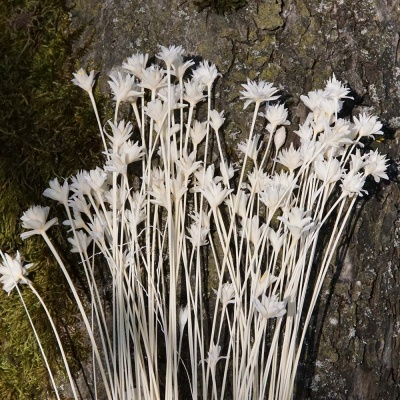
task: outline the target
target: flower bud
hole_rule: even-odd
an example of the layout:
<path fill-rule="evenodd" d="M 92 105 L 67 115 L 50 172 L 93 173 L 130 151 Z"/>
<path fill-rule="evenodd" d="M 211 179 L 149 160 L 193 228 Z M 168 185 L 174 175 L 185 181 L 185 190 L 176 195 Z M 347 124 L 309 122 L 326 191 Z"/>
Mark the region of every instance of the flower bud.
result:
<path fill-rule="evenodd" d="M 277 130 L 274 136 L 274 143 L 276 150 L 277 153 L 279 150 L 283 145 L 286 139 L 286 128 L 283 126 L 278 129 Z"/>

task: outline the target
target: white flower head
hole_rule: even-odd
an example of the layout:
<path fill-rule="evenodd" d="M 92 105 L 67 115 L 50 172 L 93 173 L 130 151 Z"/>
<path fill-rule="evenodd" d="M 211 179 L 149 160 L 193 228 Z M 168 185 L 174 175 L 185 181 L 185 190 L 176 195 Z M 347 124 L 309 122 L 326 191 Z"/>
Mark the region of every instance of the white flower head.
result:
<path fill-rule="evenodd" d="M 245 237 L 256 247 L 257 247 L 266 229 L 266 224 L 260 224 L 259 218 L 256 214 L 251 218 L 241 220 L 242 229 L 240 232 L 241 235 Z"/>
<path fill-rule="evenodd" d="M 205 183 L 205 188 L 201 190 L 211 207 L 215 211 L 216 209 L 234 189 L 223 188 L 220 182 L 217 184 L 213 181 Z"/>
<path fill-rule="evenodd" d="M 281 164 L 288 168 L 291 173 L 303 164 L 303 162 L 300 151 L 294 149 L 293 143 L 292 142 L 289 148 L 290 149 L 282 149 L 279 153 L 277 158 L 276 161 Z"/>
<path fill-rule="evenodd" d="M 127 169 L 128 165 L 125 161 L 125 159 L 118 154 L 112 154 L 108 160 L 107 159 L 106 165 L 104 168 L 105 171 L 114 172 L 123 175 L 127 173 Z"/>
<path fill-rule="evenodd" d="M 187 179 L 199 168 L 202 163 L 202 161 L 195 161 L 196 156 L 194 152 L 192 152 L 189 156 L 186 151 L 185 153 L 184 151 L 181 158 L 176 161 L 175 162 L 180 171 L 184 174 L 186 179 Z"/>
<path fill-rule="evenodd" d="M 278 128 L 274 135 L 274 142 L 275 148 L 276 154 L 284 144 L 286 139 L 286 129 L 284 126 L 280 126 L 282 127 Z"/>
<path fill-rule="evenodd" d="M 272 283 L 276 282 L 278 278 L 274 276 L 267 271 L 261 276 L 261 278 L 258 277 L 258 274 L 252 272 L 251 274 L 252 278 L 252 288 L 251 292 L 252 292 L 254 298 L 257 298 L 264 294 L 265 294 L 266 290 L 270 287 Z"/>
<path fill-rule="evenodd" d="M 0 265 L 0 281 L 3 285 L 3 288 L 9 295 L 13 288 L 17 286 L 18 283 L 26 284 L 30 281 L 26 278 L 27 271 L 34 263 L 23 265 L 19 251 L 18 250 L 14 259 L 9 254 L 5 253 L 5 254 L 0 251 L 0 254 L 3 260 L 3 261 Z"/>
<path fill-rule="evenodd" d="M 71 226 L 71 229 L 68 231 L 70 232 L 74 230 L 83 229 L 87 229 L 86 223 L 85 222 L 82 217 L 80 212 L 78 210 L 74 209 L 73 210 L 74 218 L 63 221 L 63 225 L 67 226 Z"/>
<path fill-rule="evenodd" d="M 262 316 L 262 317 L 267 319 L 272 318 L 279 318 L 286 314 L 286 302 L 284 301 L 282 302 L 278 301 L 278 295 L 273 295 L 268 297 L 263 294 L 261 301 L 257 298 L 254 298 L 253 301 L 254 305 L 257 310 Z"/>
<path fill-rule="evenodd" d="M 161 124 L 164 119 L 164 118 L 168 111 L 168 105 L 158 99 L 156 99 L 156 100 L 148 102 L 146 106 L 144 108 L 145 113 L 159 125 L 161 125 Z"/>
<path fill-rule="evenodd" d="M 246 139 L 246 142 L 242 142 L 238 144 L 238 148 L 244 155 L 253 160 L 256 161 L 260 150 L 262 145 L 262 143 L 259 144 L 261 135 L 257 134 L 250 139 Z"/>
<path fill-rule="evenodd" d="M 159 90 L 157 94 L 159 98 L 163 101 L 165 105 L 169 106 L 170 111 L 171 110 L 178 109 L 187 107 L 187 105 L 183 103 L 180 102 L 181 94 L 181 90 L 179 86 L 180 85 L 170 85 L 169 90 L 169 95 L 168 92 L 168 87 L 164 87 Z"/>
<path fill-rule="evenodd" d="M 247 84 L 241 84 L 247 90 L 239 92 L 242 94 L 241 99 L 245 99 L 244 110 L 253 102 L 257 103 L 259 104 L 263 102 L 277 100 L 280 96 L 275 95 L 279 90 L 270 83 L 262 80 L 257 83 L 257 82 L 247 79 Z"/>
<path fill-rule="evenodd" d="M 108 189 L 107 180 L 107 175 L 103 169 L 97 166 L 95 170 L 88 171 L 90 172 L 84 178 L 93 191 L 99 195 L 100 195 L 105 191 Z"/>
<path fill-rule="evenodd" d="M 216 110 L 211 110 L 210 113 L 210 124 L 215 131 L 218 132 L 218 131 L 223 124 L 225 120 L 224 115 L 224 111 L 221 111 L 220 113 Z"/>
<path fill-rule="evenodd" d="M 161 51 L 156 55 L 156 57 L 163 60 L 167 66 L 169 68 L 170 68 L 172 64 L 178 60 L 185 52 L 185 50 L 181 47 L 183 46 L 178 46 L 172 45 L 168 47 L 163 46 L 159 45 Z"/>
<path fill-rule="evenodd" d="M 90 244 L 92 242 L 92 238 L 90 237 L 84 232 L 78 229 L 75 233 L 75 237 L 71 238 L 68 238 L 68 242 L 73 246 L 71 250 L 72 253 L 82 253 L 86 252 L 87 248 Z"/>
<path fill-rule="evenodd" d="M 181 56 L 177 58 L 176 58 L 172 64 L 173 72 L 172 72 L 177 78 L 180 82 L 182 80 L 188 68 L 189 68 L 195 64 L 194 61 L 190 60 L 184 61 L 183 57 Z"/>
<path fill-rule="evenodd" d="M 105 224 L 102 217 L 100 217 L 97 215 L 94 216 L 93 225 L 92 223 L 88 223 L 88 225 L 90 229 L 89 233 L 90 237 L 94 240 L 99 240 L 100 242 L 104 240 L 105 228 Z"/>
<path fill-rule="evenodd" d="M 361 153 L 359 149 L 356 149 L 356 150 L 355 154 L 351 154 L 350 170 L 352 171 L 352 174 L 356 174 L 355 173 L 360 171 L 365 165 L 365 159 L 366 155 L 362 154 Z"/>
<path fill-rule="evenodd" d="M 259 113 L 260 116 L 264 116 L 268 121 L 269 123 L 266 128 L 271 134 L 275 132 L 276 128 L 281 125 L 290 125 L 290 121 L 287 120 L 288 114 L 287 110 L 283 104 L 278 104 L 274 105 L 267 105 L 265 114 L 263 113 Z"/>
<path fill-rule="evenodd" d="M 210 63 L 207 61 L 202 61 L 198 67 L 192 72 L 193 79 L 199 82 L 208 87 L 211 87 L 213 83 L 218 76 L 222 76 L 219 74 L 215 64 Z"/>
<path fill-rule="evenodd" d="M 49 213 L 49 207 L 35 206 L 31 206 L 28 210 L 24 212 L 21 218 L 22 222 L 22 227 L 30 230 L 21 234 L 21 239 L 24 240 L 27 238 L 37 234 L 43 234 L 53 225 L 57 224 L 57 218 L 54 218 L 47 222 L 47 218 Z"/>
<path fill-rule="evenodd" d="M 237 194 L 231 194 L 231 196 L 224 201 L 233 212 L 236 201 L 238 202 L 236 211 L 237 215 L 241 217 L 242 219 L 246 218 L 247 210 L 247 205 L 250 195 L 251 194 L 247 194 L 244 190 L 239 190 Z M 239 196 L 239 198 L 237 201 L 237 196 Z"/>
<path fill-rule="evenodd" d="M 214 164 L 210 164 L 206 170 L 202 165 L 196 172 L 195 170 L 194 174 L 196 178 L 198 189 L 203 189 L 205 185 L 207 185 L 213 183 L 217 183 L 220 181 L 218 177 L 214 177 L 215 173 L 215 166 Z"/>
<path fill-rule="evenodd" d="M 301 142 L 306 141 L 311 141 L 314 135 L 314 131 L 311 125 L 313 114 L 309 113 L 307 118 L 305 122 L 301 125 L 299 125 L 299 129 L 297 131 L 293 131 L 300 137 Z"/>
<path fill-rule="evenodd" d="M 116 196 L 114 197 L 113 189 L 107 191 L 103 193 L 102 197 L 104 202 L 108 203 L 110 205 L 110 209 L 115 209 L 119 212 L 122 208 L 126 201 L 128 196 L 127 192 L 123 190 L 121 190 L 121 188 L 118 184 L 116 187 Z"/>
<path fill-rule="evenodd" d="M 221 350 L 221 346 L 211 343 L 210 348 L 208 352 L 208 356 L 207 360 L 206 360 L 212 370 L 214 370 L 218 361 L 226 357 L 219 356 Z"/>
<path fill-rule="evenodd" d="M 197 146 L 197 145 L 201 143 L 207 133 L 207 122 L 200 122 L 196 120 L 195 120 L 192 127 L 189 132 L 193 145 Z"/>
<path fill-rule="evenodd" d="M 82 195 L 90 195 L 92 190 L 86 179 L 88 172 L 84 170 L 80 171 L 76 174 L 77 175 L 71 178 L 72 182 L 70 186 L 70 189 L 77 195 L 81 194 Z"/>
<path fill-rule="evenodd" d="M 146 67 L 148 60 L 149 56 L 148 54 L 136 53 L 138 54 L 133 54 L 129 59 L 128 57 L 127 62 L 122 64 L 122 67 L 127 70 L 131 72 L 134 76 L 141 80 L 143 77 L 143 71 Z"/>
<path fill-rule="evenodd" d="M 352 99 L 354 98 L 347 95 L 350 93 L 350 89 L 336 79 L 335 75 L 333 74 L 332 78 L 329 79 L 326 83 L 325 91 L 328 95 L 336 100 L 339 100 L 345 98 Z"/>
<path fill-rule="evenodd" d="M 188 189 L 186 183 L 185 185 L 185 180 L 184 175 L 182 172 L 178 171 L 175 178 L 171 179 L 170 180 L 170 188 L 173 200 L 176 202 L 179 202 Z"/>
<path fill-rule="evenodd" d="M 363 113 L 358 116 L 353 118 L 354 122 L 354 129 L 359 138 L 366 137 L 370 137 L 374 139 L 374 135 L 383 135 L 383 133 L 380 129 L 382 128 L 382 124 L 379 122 L 377 117 Z"/>
<path fill-rule="evenodd" d="M 234 177 L 235 173 L 237 170 L 233 164 L 228 164 L 224 161 L 221 161 L 220 164 L 220 171 L 223 178 L 224 184 L 228 186 L 229 185 L 229 181 Z"/>
<path fill-rule="evenodd" d="M 163 182 L 158 184 L 158 186 L 153 185 L 151 190 L 148 193 L 154 198 L 150 201 L 154 204 L 156 204 L 165 208 L 168 208 L 169 204 L 168 201 L 168 197 L 170 200 L 170 194 L 167 194 L 166 188 L 164 183 Z"/>
<path fill-rule="evenodd" d="M 132 134 L 132 126 L 131 121 L 125 124 L 125 120 L 121 120 L 117 125 L 108 120 L 108 123 L 112 130 L 112 135 L 107 134 L 104 129 L 105 133 L 112 143 L 113 151 L 118 152 L 119 147 L 125 142 L 129 139 Z"/>
<path fill-rule="evenodd" d="M 322 90 L 318 90 L 316 91 L 312 91 L 308 92 L 308 96 L 302 95 L 301 94 L 300 98 L 305 105 L 312 111 L 313 111 L 318 107 L 320 107 L 321 103 L 326 97 L 326 93 Z"/>
<path fill-rule="evenodd" d="M 210 229 L 206 227 L 201 226 L 198 222 L 195 222 L 191 224 L 189 228 L 187 228 L 188 233 L 187 238 L 191 243 L 193 247 L 197 247 L 204 246 L 208 244 L 207 238 Z"/>
<path fill-rule="evenodd" d="M 385 156 L 383 156 L 376 150 L 375 152 L 371 151 L 366 155 L 364 171 L 366 176 L 371 175 L 377 183 L 382 179 L 389 179 L 386 173 L 387 165 L 388 161 Z"/>
<path fill-rule="evenodd" d="M 66 206 L 68 202 L 69 186 L 67 181 L 64 181 L 62 188 L 57 178 L 53 179 L 49 183 L 50 188 L 45 189 L 43 193 L 44 196 L 53 199 Z"/>
<path fill-rule="evenodd" d="M 301 207 L 292 207 L 286 218 L 279 215 L 278 220 L 282 221 L 288 228 L 294 240 L 298 240 L 302 234 L 310 230 L 314 225 L 310 216 L 308 216 L 309 213 L 304 211 Z"/>
<path fill-rule="evenodd" d="M 183 95 L 184 100 L 188 102 L 191 106 L 195 106 L 198 102 L 205 100 L 206 96 L 204 95 L 204 91 L 205 87 L 203 83 L 192 79 L 187 81 L 184 84 L 185 91 L 184 92 L 184 97 Z"/>
<path fill-rule="evenodd" d="M 272 228 L 268 227 L 267 230 L 267 236 L 275 254 L 277 255 L 279 252 L 283 244 L 285 238 L 285 234 L 282 234 L 282 230 L 280 227 L 278 231 L 273 230 Z"/>
<path fill-rule="evenodd" d="M 135 83 L 135 77 L 128 74 L 127 73 L 124 79 L 119 71 L 117 76 L 111 74 L 110 76 L 111 80 L 108 82 L 112 91 L 114 95 L 114 99 L 118 105 L 120 102 L 129 102 L 131 103 L 136 102 L 137 98 L 142 97 L 143 95 L 139 88 Z"/>
<path fill-rule="evenodd" d="M 179 319 L 180 335 L 182 336 L 184 329 L 188 320 L 189 313 L 190 313 L 189 305 L 188 303 L 185 307 L 181 307 L 179 311 Z"/>
<path fill-rule="evenodd" d="M 269 186 L 271 179 L 268 173 L 261 168 L 258 168 L 254 167 L 252 171 L 248 174 L 248 180 L 250 184 L 251 185 L 247 185 L 246 183 L 243 184 L 243 188 L 245 188 L 249 189 L 252 193 L 257 193 L 259 194 L 267 189 Z"/>
<path fill-rule="evenodd" d="M 235 296 L 236 292 L 234 284 L 226 282 L 222 285 L 220 295 L 220 300 L 222 304 L 225 308 L 228 304 L 232 304 L 235 303 Z M 213 289 L 214 293 L 217 294 L 219 293 L 217 291 Z"/>
<path fill-rule="evenodd" d="M 86 91 L 87 92 L 91 94 L 95 79 L 95 72 L 93 69 L 88 76 L 86 72 L 83 68 L 81 68 L 75 73 L 73 73 L 74 79 L 72 79 L 72 82 Z"/>
<path fill-rule="evenodd" d="M 144 147 L 140 145 L 139 146 L 139 142 L 135 142 L 135 143 L 129 140 L 127 142 L 123 143 L 121 147 L 120 146 L 119 154 L 121 158 L 122 161 L 127 165 L 133 163 L 142 159 L 144 155 Z"/>
<path fill-rule="evenodd" d="M 340 186 L 342 187 L 342 192 L 343 196 L 353 197 L 354 195 L 362 197 L 363 196 L 363 192 L 367 194 L 368 193 L 366 190 L 362 189 L 365 183 L 365 175 L 359 172 L 355 173 L 352 171 L 345 175 Z"/>
<path fill-rule="evenodd" d="M 91 217 L 91 213 L 90 208 L 84 197 L 81 193 L 79 193 L 70 198 L 70 199 L 68 203 L 69 207 L 70 207 L 77 211 L 85 214 Z"/>
<path fill-rule="evenodd" d="M 163 184 L 165 183 L 165 174 L 163 170 L 159 167 L 155 167 L 153 168 L 152 168 L 149 175 L 143 178 L 146 182 L 148 186 L 153 187 L 159 187 Z"/>
<path fill-rule="evenodd" d="M 346 145 L 351 145 L 352 141 L 349 137 L 350 130 L 346 129 L 346 127 L 339 127 L 335 129 L 335 125 L 334 127 L 329 126 L 328 123 L 324 123 L 323 133 L 319 137 L 319 141 L 325 146 L 327 150 L 330 150 L 331 148 L 336 149 Z M 342 119 L 337 121 L 343 121 Z"/>
<path fill-rule="evenodd" d="M 315 173 L 318 179 L 328 184 L 333 183 L 337 181 L 342 177 L 343 173 L 339 160 L 334 158 L 328 161 L 324 160 L 316 160 L 313 165 Z"/>
<path fill-rule="evenodd" d="M 155 65 L 153 65 L 143 70 L 141 83 L 137 85 L 155 92 L 160 89 L 167 86 L 167 77 L 164 70 L 159 67 Z"/>
<path fill-rule="evenodd" d="M 301 140 L 301 145 L 299 149 L 301 157 L 303 161 L 303 164 L 310 164 L 312 161 L 321 160 L 324 158 L 323 155 L 323 149 L 324 145 L 322 142 L 313 140 Z M 331 157 L 334 154 L 330 154 Z"/>

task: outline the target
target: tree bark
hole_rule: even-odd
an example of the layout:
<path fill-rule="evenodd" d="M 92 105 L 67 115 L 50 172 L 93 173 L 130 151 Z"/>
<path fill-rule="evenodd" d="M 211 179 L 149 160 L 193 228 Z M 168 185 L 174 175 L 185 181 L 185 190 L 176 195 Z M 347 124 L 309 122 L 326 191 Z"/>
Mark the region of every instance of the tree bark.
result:
<path fill-rule="evenodd" d="M 368 188 L 370 194 L 358 200 L 357 211 L 349 224 L 329 273 L 314 315 L 299 374 L 296 399 L 400 399 L 399 339 L 400 331 L 399 251 L 400 241 L 400 193 L 397 181 L 400 127 L 399 101 L 400 89 L 400 4 L 393 0 L 346 1 L 288 0 L 249 1 L 248 6 L 232 14 L 218 15 L 207 10 L 198 13 L 191 1 L 130 0 L 76 0 L 72 13 L 72 27 L 83 28 L 82 42 L 92 41 L 81 61 L 82 66 L 96 65 L 105 77 L 128 56 L 137 51 L 155 54 L 159 45 L 182 45 L 190 55 L 202 57 L 215 63 L 223 75 L 218 84 L 215 108 L 227 111 L 229 122 L 225 131 L 227 152 L 234 142 L 235 132 L 245 132 L 248 122 L 239 99 L 240 84 L 245 82 L 246 78 L 267 80 L 280 86 L 291 113 L 292 128 L 305 117 L 306 110 L 299 102 L 299 95 L 324 86 L 325 81 L 334 73 L 339 80 L 347 82 L 355 101 L 346 105 L 350 114 L 356 115 L 363 111 L 378 115 L 385 127 L 384 142 L 371 144 L 391 159 L 389 169 L 390 181 Z"/>

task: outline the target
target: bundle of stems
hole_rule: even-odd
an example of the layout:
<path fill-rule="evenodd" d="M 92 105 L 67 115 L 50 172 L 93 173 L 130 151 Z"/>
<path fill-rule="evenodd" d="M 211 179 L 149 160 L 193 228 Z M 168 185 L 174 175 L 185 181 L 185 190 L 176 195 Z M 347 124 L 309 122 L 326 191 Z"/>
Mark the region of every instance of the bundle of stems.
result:
<path fill-rule="evenodd" d="M 219 75 L 215 66 L 205 60 L 195 67 L 193 61 L 184 59 L 182 46 L 161 47 L 158 58 L 163 65 L 148 65 L 148 54 L 134 54 L 122 66 L 127 73 L 112 75 L 109 83 L 115 99 L 114 119 L 103 126 L 98 114 L 92 89 L 95 79 L 93 70 L 89 75 L 82 69 L 75 74 L 74 82 L 88 93 L 95 111 L 104 148 L 105 165 L 90 171 L 81 171 L 61 185 L 56 178 L 44 194 L 65 206 L 72 250 L 79 254 L 79 261 L 86 278 L 91 301 L 89 306 L 83 303 L 66 268 L 46 232 L 57 220 L 47 221 L 48 207 L 33 206 L 23 215 L 24 239 L 35 234 L 43 236 L 65 274 L 79 309 L 93 349 L 93 375 L 100 384 L 94 387 L 95 397 L 122 400 L 191 397 L 195 399 L 290 399 L 294 397 L 296 372 L 310 319 L 331 261 L 358 196 L 364 194 L 363 186 L 368 176 L 376 180 L 386 179 L 386 158 L 377 152 L 361 153 L 363 138 L 380 135 L 382 126 L 375 116 L 362 114 L 350 121 L 340 118 L 343 102 L 350 90 L 333 76 L 323 88 L 300 98 L 311 111 L 295 133 L 300 146 L 286 143 L 287 110 L 278 101 L 278 90 L 271 83 L 247 81 L 241 94 L 246 107 L 255 105 L 246 140 L 238 145 L 240 165 L 231 163 L 227 158 L 221 134 L 225 114 L 213 109 L 212 96 L 213 84 Z M 26 283 L 34 290 L 21 261 L 6 255 L 0 271 L 8 292 L 19 282 Z M 101 294 L 104 284 L 99 278 L 99 268 L 105 268 L 111 299 L 108 303 Z M 329 233 L 324 229 L 325 248 L 321 249 L 320 233 L 329 223 Z M 64 356 L 75 398 L 77 393 Z M 262 124 L 262 132 L 254 132 Z M 210 150 L 215 143 L 217 152 Z"/>

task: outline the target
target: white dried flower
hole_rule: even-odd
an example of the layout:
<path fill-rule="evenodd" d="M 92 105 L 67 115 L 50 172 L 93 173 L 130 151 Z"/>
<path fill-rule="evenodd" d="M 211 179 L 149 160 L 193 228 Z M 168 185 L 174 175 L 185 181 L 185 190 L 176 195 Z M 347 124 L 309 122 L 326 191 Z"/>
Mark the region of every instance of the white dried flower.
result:
<path fill-rule="evenodd" d="M 262 278 L 258 278 L 258 274 L 252 272 L 251 274 L 252 278 L 252 288 L 251 292 L 253 293 L 253 297 L 257 298 L 262 295 L 265 294 L 266 290 L 270 287 L 272 283 L 276 282 L 278 278 L 274 276 L 267 271 L 260 277 Z"/>
<path fill-rule="evenodd" d="M 282 221 L 289 230 L 294 240 L 298 240 L 302 234 L 310 230 L 314 225 L 310 216 L 308 216 L 309 212 L 304 211 L 303 208 L 297 207 L 292 207 L 290 211 L 287 216 L 288 217 L 279 216 L 278 220 Z"/>
<path fill-rule="evenodd" d="M 380 129 L 382 128 L 382 124 L 379 122 L 377 117 L 363 113 L 358 116 L 353 118 L 354 122 L 354 129 L 359 138 L 366 137 L 370 137 L 374 139 L 374 135 L 383 135 L 383 133 Z"/>
<path fill-rule="evenodd" d="M 122 67 L 127 70 L 131 72 L 134 76 L 141 80 L 143 77 L 143 71 L 146 67 L 148 60 L 149 56 L 148 54 L 136 53 L 138 54 L 133 54 L 129 59 L 128 57 L 127 62 L 122 64 Z"/>
<path fill-rule="evenodd" d="M 201 191 L 204 195 L 213 210 L 215 210 L 225 199 L 234 189 L 223 188 L 220 182 L 217 184 L 213 181 L 210 182 L 206 182 L 204 189 L 201 189 Z"/>
<path fill-rule="evenodd" d="M 371 151 L 366 155 L 364 171 L 366 176 L 372 176 L 376 182 L 379 182 L 381 178 L 384 179 L 389 179 L 386 173 L 387 165 L 388 161 L 385 156 L 383 156 L 376 150 L 375 152 Z"/>
<path fill-rule="evenodd" d="M 276 153 L 277 153 L 284 144 L 286 139 L 286 128 L 283 126 L 282 125 L 275 133 L 274 138 L 274 142 Z"/>
<path fill-rule="evenodd" d="M 254 298 L 253 301 L 254 305 L 257 310 L 262 316 L 262 317 L 267 319 L 270 318 L 279 318 L 286 314 L 286 302 L 282 302 L 278 301 L 278 295 L 273 295 L 269 297 L 263 295 L 261 301 L 257 298 Z"/>
<path fill-rule="evenodd" d="M 256 162 L 258 154 L 261 148 L 262 144 L 258 145 L 261 135 L 258 134 L 253 136 L 254 137 L 250 139 L 246 139 L 246 142 L 242 142 L 238 144 L 238 149 L 246 156 Z"/>
<path fill-rule="evenodd" d="M 368 193 L 366 190 L 362 189 L 365 183 L 365 175 L 362 173 L 355 173 L 352 171 L 345 175 L 340 186 L 342 187 L 342 193 L 344 196 L 353 197 L 354 195 L 362 197 L 363 196 L 363 192 L 367 194 Z"/>
<path fill-rule="evenodd" d="M 167 77 L 164 70 L 155 65 L 153 65 L 142 71 L 142 78 L 141 83 L 137 85 L 155 92 L 160 89 L 167 86 Z"/>
<path fill-rule="evenodd" d="M 178 60 L 185 52 L 185 50 L 181 47 L 183 46 L 178 46 L 172 45 L 168 47 L 162 46 L 161 45 L 159 46 L 161 50 L 156 56 L 158 58 L 163 60 L 167 66 L 169 68 L 170 68 L 172 64 Z"/>
<path fill-rule="evenodd" d="M 221 346 L 212 343 L 208 352 L 208 356 L 207 360 L 206 360 L 212 370 L 215 369 L 217 363 L 220 359 L 227 358 L 219 356 L 221 350 Z"/>
<path fill-rule="evenodd" d="M 207 133 L 207 122 L 200 122 L 196 120 L 195 120 L 192 127 L 189 132 L 191 139 L 194 145 L 196 146 L 202 142 Z"/>
<path fill-rule="evenodd" d="M 69 185 L 67 181 L 64 181 L 62 188 L 57 178 L 53 179 L 49 183 L 50 188 L 45 189 L 43 193 L 44 196 L 52 199 L 57 201 L 65 206 L 68 204 Z"/>
<path fill-rule="evenodd" d="M 283 104 L 278 104 L 274 105 L 268 105 L 266 108 L 266 113 L 259 113 L 260 116 L 264 116 L 268 121 L 269 123 L 266 128 L 271 134 L 275 132 L 276 128 L 281 125 L 290 125 L 290 121 L 287 120 L 288 114 L 287 110 Z"/>
<path fill-rule="evenodd" d="M 139 91 L 139 87 L 135 83 L 135 77 L 127 74 L 124 79 L 119 71 L 117 76 L 111 74 L 110 76 L 111 80 L 108 82 L 112 91 L 114 95 L 114 99 L 118 105 L 120 102 L 135 102 L 139 97 L 143 96 L 143 92 Z"/>
<path fill-rule="evenodd" d="M 282 149 L 278 155 L 276 161 L 281 164 L 288 168 L 291 174 L 295 169 L 296 169 L 301 166 L 303 162 L 300 151 L 294 149 L 293 143 L 292 142 L 289 148 L 290 149 Z"/>
<path fill-rule="evenodd" d="M 22 222 L 22 227 L 26 229 L 30 229 L 30 231 L 21 234 L 21 239 L 24 240 L 27 238 L 37 234 L 44 234 L 50 227 L 54 225 L 58 222 L 57 218 L 54 218 L 47 222 L 47 218 L 49 213 L 49 207 L 35 206 L 31 206 L 28 210 L 24 212 L 21 218 Z"/>
<path fill-rule="evenodd" d="M 83 68 L 81 68 L 75 73 L 73 73 L 74 79 L 72 79 L 72 82 L 76 85 L 80 87 L 89 93 L 92 93 L 92 89 L 94 84 L 95 76 L 94 77 L 95 71 L 92 70 L 88 76 L 86 72 Z"/>
<path fill-rule="evenodd" d="M 29 282 L 26 277 L 28 269 L 33 266 L 33 263 L 23 265 L 19 251 L 18 250 L 14 259 L 8 254 L 0 251 L 0 254 L 3 260 L 2 264 L 0 264 L 0 282 L 3 284 L 3 288 L 9 295 L 13 288 L 17 286 L 18 283 L 26 284 Z"/>
<path fill-rule="evenodd" d="M 236 292 L 234 284 L 226 282 L 221 286 L 220 299 L 221 302 L 224 307 L 228 305 L 228 304 L 232 304 L 235 303 L 235 296 Z M 217 296 L 218 292 L 217 291 L 213 289 L 214 292 Z"/>
<path fill-rule="evenodd" d="M 184 83 L 184 87 L 185 89 L 183 99 L 188 102 L 191 106 L 195 106 L 198 102 L 205 100 L 206 96 L 204 95 L 204 91 L 205 87 L 203 83 L 192 79 L 193 80 L 189 80 Z"/>
<path fill-rule="evenodd" d="M 191 224 L 189 228 L 187 228 L 188 233 L 187 238 L 191 243 L 194 247 L 204 246 L 208 244 L 207 237 L 209 233 L 209 228 L 203 227 L 197 222 L 195 222 Z"/>
<path fill-rule="evenodd" d="M 199 82 L 208 87 L 211 87 L 216 78 L 220 75 L 215 65 L 215 64 L 210 63 L 207 61 L 202 61 L 198 67 L 192 72 L 193 79 Z"/>
<path fill-rule="evenodd" d="M 272 101 L 277 99 L 281 96 L 276 96 L 275 93 L 277 93 L 279 89 L 275 88 L 272 83 L 267 82 L 262 80 L 257 83 L 257 82 L 247 79 L 247 84 L 242 84 L 242 87 L 246 89 L 245 91 L 241 91 L 242 97 L 239 99 L 245 99 L 244 110 L 253 102 L 260 104 L 260 103 L 268 101 Z"/>
<path fill-rule="evenodd" d="M 68 238 L 68 242 L 70 242 L 73 246 L 71 250 L 72 253 L 82 253 L 86 252 L 87 248 L 90 244 L 92 242 L 92 238 L 87 235 L 86 235 L 83 231 L 79 230 L 75 232 L 75 237 L 71 238 Z"/>
<path fill-rule="evenodd" d="M 224 115 L 224 111 L 221 111 L 220 113 L 216 110 L 211 110 L 210 113 L 210 124 L 213 129 L 214 129 L 217 133 L 219 129 L 223 124 L 225 120 Z"/>
<path fill-rule="evenodd" d="M 335 159 L 328 160 L 330 161 L 322 160 L 316 160 L 313 165 L 315 173 L 318 179 L 324 182 L 329 184 L 333 183 L 337 181 L 341 178 L 343 173 L 339 160 Z"/>

